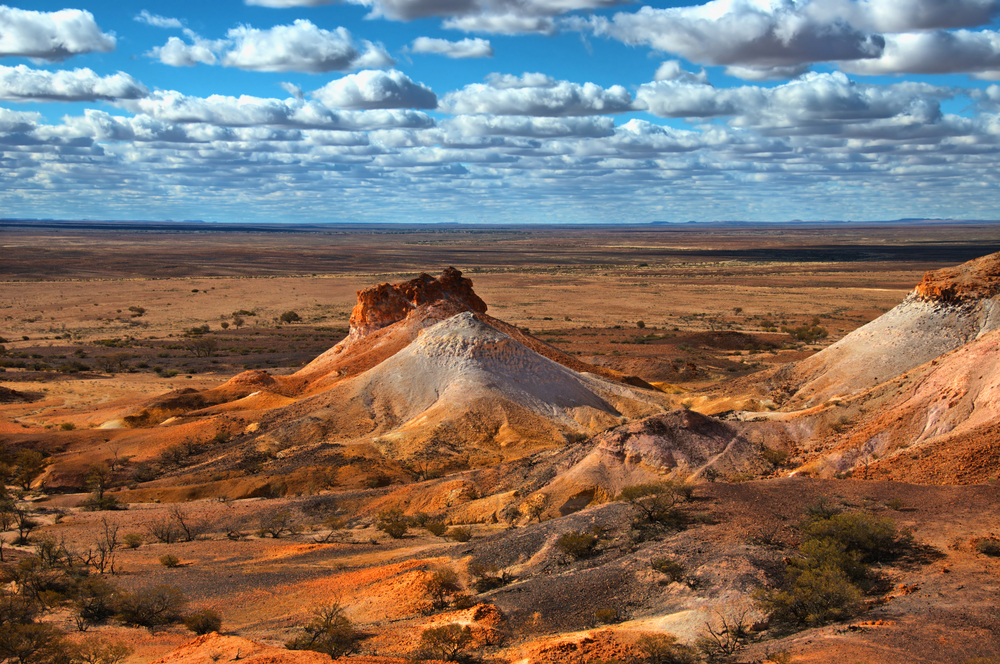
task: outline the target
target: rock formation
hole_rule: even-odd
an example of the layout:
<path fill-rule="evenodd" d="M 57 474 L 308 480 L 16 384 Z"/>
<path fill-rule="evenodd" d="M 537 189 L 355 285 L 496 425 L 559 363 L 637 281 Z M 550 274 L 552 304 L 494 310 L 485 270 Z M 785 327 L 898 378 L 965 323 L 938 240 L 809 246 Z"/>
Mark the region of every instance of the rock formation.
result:
<path fill-rule="evenodd" d="M 350 318 L 350 335 L 355 338 L 366 335 L 404 319 L 419 307 L 437 307 L 449 316 L 464 311 L 486 313 L 487 305 L 473 290 L 471 280 L 462 276 L 461 271 L 448 266 L 437 279 L 425 273 L 409 281 L 396 284 L 385 283 L 359 291 L 357 295 L 357 301 Z"/>
<path fill-rule="evenodd" d="M 996 297 L 1000 292 L 1000 253 L 994 253 L 958 266 L 927 272 L 914 291 L 915 295 L 923 299 L 941 302 L 954 303 Z"/>

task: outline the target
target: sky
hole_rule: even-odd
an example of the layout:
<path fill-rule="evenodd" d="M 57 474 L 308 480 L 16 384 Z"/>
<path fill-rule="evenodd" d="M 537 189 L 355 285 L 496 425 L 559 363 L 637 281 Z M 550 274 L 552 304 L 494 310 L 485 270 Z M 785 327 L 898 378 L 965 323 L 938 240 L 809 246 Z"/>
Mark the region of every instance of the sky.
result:
<path fill-rule="evenodd" d="M 117 0 L 33 0 L 0 5 L 0 218 L 199 220 L 223 222 L 633 223 L 702 221 L 873 220 L 908 218 L 1000 219 L 1000 0 L 739 0 L 632 2 L 621 0 Z"/>

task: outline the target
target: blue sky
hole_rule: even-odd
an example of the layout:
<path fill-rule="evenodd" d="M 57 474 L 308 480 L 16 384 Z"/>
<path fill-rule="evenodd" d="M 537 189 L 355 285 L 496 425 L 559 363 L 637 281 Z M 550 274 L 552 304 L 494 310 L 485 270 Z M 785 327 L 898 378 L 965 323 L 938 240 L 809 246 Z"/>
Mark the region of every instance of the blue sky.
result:
<path fill-rule="evenodd" d="M 231 0 L 138 3 L 34 0 L 0 5 L 0 216 L 111 219 L 202 219 L 215 221 L 628 222 L 705 220 L 878 219 L 921 217 L 997 219 L 1000 133 L 1000 0 L 715 0 L 705 3 L 538 0 Z"/>

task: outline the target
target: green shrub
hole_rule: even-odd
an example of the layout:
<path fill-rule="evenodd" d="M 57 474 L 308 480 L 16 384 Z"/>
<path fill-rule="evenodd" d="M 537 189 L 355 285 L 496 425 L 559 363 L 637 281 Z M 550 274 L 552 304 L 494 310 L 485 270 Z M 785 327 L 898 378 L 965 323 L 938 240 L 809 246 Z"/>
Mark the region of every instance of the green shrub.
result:
<path fill-rule="evenodd" d="M 403 514 L 401 510 L 393 509 L 380 512 L 376 523 L 376 527 L 394 539 L 400 539 L 405 535 L 409 528 L 409 521 Z"/>
<path fill-rule="evenodd" d="M 982 554 L 992 556 L 1000 556 L 1000 540 L 993 538 L 982 538 L 977 541 L 975 545 L 976 551 Z"/>
<path fill-rule="evenodd" d="M 365 635 L 356 629 L 344 613 L 343 607 L 338 603 L 320 606 L 314 611 L 312 620 L 302 629 L 303 633 L 284 644 L 289 650 L 309 650 L 326 654 L 335 659 L 352 653 Z"/>
<path fill-rule="evenodd" d="M 144 539 L 142 535 L 138 533 L 126 533 L 123 537 L 123 543 L 126 548 L 133 549 L 139 548 L 144 543 Z"/>
<path fill-rule="evenodd" d="M 656 558 L 651 561 L 651 565 L 653 569 L 667 576 L 671 582 L 678 582 L 683 579 L 686 571 L 685 567 L 681 564 L 668 558 Z"/>
<path fill-rule="evenodd" d="M 471 527 L 466 527 L 456 526 L 449 529 L 446 534 L 447 537 L 457 542 L 466 542 L 472 539 L 472 531 Z"/>
<path fill-rule="evenodd" d="M 578 532 L 569 532 L 560 536 L 556 544 L 564 553 L 575 559 L 579 559 L 588 557 L 593 554 L 599 540 L 596 536 L 590 533 Z"/>
<path fill-rule="evenodd" d="M 177 568 L 180 564 L 180 559 L 176 556 L 172 554 L 167 554 L 160 556 L 159 561 L 162 566 L 169 568 Z"/>
<path fill-rule="evenodd" d="M 222 621 L 221 615 L 217 612 L 211 609 L 206 608 L 191 613 L 183 619 L 184 624 L 187 629 L 199 635 L 203 635 L 213 632 L 217 632 L 221 629 Z"/>
<path fill-rule="evenodd" d="M 871 563 L 885 561 L 897 557 L 908 540 L 908 536 L 899 533 L 892 518 L 877 516 L 867 512 L 849 512 L 836 514 L 826 518 L 814 518 L 807 521 L 802 528 L 803 535 L 810 539 L 829 539 L 840 544 L 848 551 L 858 554 L 862 562 Z"/>
<path fill-rule="evenodd" d="M 787 589 L 756 592 L 757 605 L 760 609 L 770 614 L 772 619 L 780 623 L 790 623 L 811 626 L 847 619 L 859 614 L 863 608 L 863 600 L 861 591 L 842 570 L 832 567 L 823 567 L 816 569 L 806 569 L 794 574 L 794 579 Z"/>
<path fill-rule="evenodd" d="M 701 660 L 694 648 L 677 643 L 677 639 L 673 634 L 651 633 L 641 635 L 635 644 L 642 654 L 642 658 L 635 664 L 698 664 Z"/>
<path fill-rule="evenodd" d="M 121 596 L 118 606 L 118 619 L 127 625 L 147 628 L 152 634 L 158 626 L 176 623 L 182 621 L 182 613 L 187 600 L 183 593 L 176 587 L 164 585 L 159 585 L 133 593 L 126 593 Z"/>
<path fill-rule="evenodd" d="M 463 652 L 475 642 L 470 626 L 451 623 L 444 626 L 426 629 L 422 634 L 420 644 L 422 648 L 428 651 L 433 657 L 447 661 L 459 661 Z"/>
<path fill-rule="evenodd" d="M 423 527 L 432 534 L 439 537 L 444 537 L 449 528 L 442 522 L 434 520 L 428 520 L 424 522 Z"/>

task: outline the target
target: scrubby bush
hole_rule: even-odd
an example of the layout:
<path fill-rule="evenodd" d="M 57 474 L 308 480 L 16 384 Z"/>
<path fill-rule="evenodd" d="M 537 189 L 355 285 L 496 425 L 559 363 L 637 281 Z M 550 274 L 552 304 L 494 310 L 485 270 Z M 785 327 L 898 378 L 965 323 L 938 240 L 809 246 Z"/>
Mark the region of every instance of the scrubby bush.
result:
<path fill-rule="evenodd" d="M 695 648 L 677 643 L 677 639 L 673 634 L 650 633 L 639 636 L 636 645 L 643 657 L 635 664 L 696 664 L 701 661 Z"/>
<path fill-rule="evenodd" d="M 438 569 L 425 579 L 423 584 L 425 592 L 431 603 L 431 610 L 438 610 L 448 607 L 448 599 L 461 592 L 462 587 L 455 572 L 449 569 Z"/>
<path fill-rule="evenodd" d="M 462 661 L 462 653 L 474 644 L 474 636 L 470 627 L 455 623 L 451 623 L 440 627 L 428 628 L 422 633 L 420 644 L 422 648 L 435 658 L 451 662 Z"/>
<path fill-rule="evenodd" d="M 302 629 L 303 633 L 284 644 L 289 650 L 310 650 L 326 654 L 335 659 L 350 654 L 356 649 L 358 643 L 365 635 L 356 629 L 344 613 L 343 607 L 338 603 L 320 606 L 314 611 L 312 620 Z"/>
<path fill-rule="evenodd" d="M 1000 556 L 1000 540 L 993 538 L 984 538 L 977 541 L 975 545 L 976 551 L 982 554 L 992 556 Z"/>
<path fill-rule="evenodd" d="M 471 527 L 466 527 L 456 526 L 449 529 L 446 534 L 447 537 L 457 542 L 466 542 L 472 539 L 472 531 Z"/>
<path fill-rule="evenodd" d="M 909 533 L 899 531 L 891 519 L 864 512 L 841 512 L 821 502 L 807 508 L 807 518 L 800 526 L 804 539 L 795 558 L 790 561 L 785 571 L 785 582 L 781 588 L 756 592 L 757 607 L 770 614 L 777 623 L 811 626 L 848 619 L 864 610 L 864 592 L 873 586 L 872 564 L 892 559 L 900 555 L 910 543 Z"/>
<path fill-rule="evenodd" d="M 183 618 L 183 612 L 187 599 L 179 589 L 173 586 L 158 585 L 135 593 L 126 593 L 121 596 L 118 609 L 118 619 L 126 625 L 146 627 L 152 634 L 156 627 L 180 622 Z"/>
<path fill-rule="evenodd" d="M 588 557 L 593 554 L 599 541 L 597 536 L 593 534 L 584 532 L 568 532 L 560 536 L 556 544 L 565 554 L 574 559 L 579 559 Z"/>
<path fill-rule="evenodd" d="M 401 510 L 395 509 L 380 512 L 376 523 L 376 527 L 394 539 L 400 539 L 405 535 L 409 528 L 410 522 L 403 514 Z"/>
<path fill-rule="evenodd" d="M 654 570 L 663 574 L 672 582 L 680 582 L 684 577 L 686 570 L 682 564 L 668 558 L 660 558 L 656 558 L 651 561 L 651 566 Z"/>
<path fill-rule="evenodd" d="M 159 561 L 162 566 L 169 568 L 177 568 L 180 564 L 180 559 L 176 556 L 172 554 L 167 554 L 160 556 Z"/>
<path fill-rule="evenodd" d="M 448 530 L 448 528 L 443 522 L 435 520 L 427 520 L 421 526 L 433 535 L 440 537 L 445 537 Z"/>
<path fill-rule="evenodd" d="M 189 614 L 184 618 L 183 623 L 187 629 L 199 635 L 203 635 L 213 632 L 217 632 L 221 629 L 222 621 L 222 617 L 218 612 L 211 609 L 205 608 L 193 612 Z"/>
<path fill-rule="evenodd" d="M 132 654 L 133 649 L 125 643 L 102 636 L 93 636 L 80 641 L 73 650 L 72 661 L 76 664 L 119 664 L 127 659 Z"/>
<path fill-rule="evenodd" d="M 298 322 L 302 320 L 300 315 L 296 312 L 291 310 L 283 312 L 279 317 L 279 320 L 283 323 L 291 323 Z"/>

